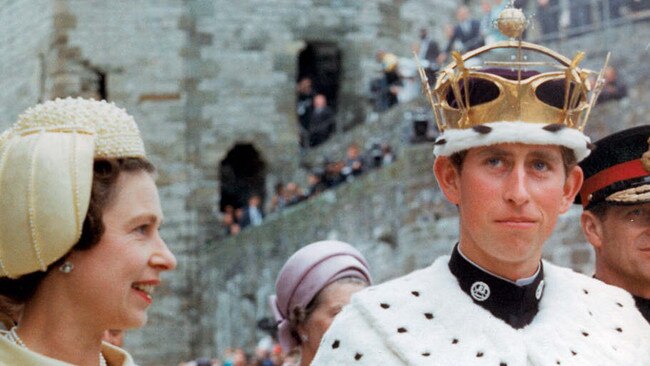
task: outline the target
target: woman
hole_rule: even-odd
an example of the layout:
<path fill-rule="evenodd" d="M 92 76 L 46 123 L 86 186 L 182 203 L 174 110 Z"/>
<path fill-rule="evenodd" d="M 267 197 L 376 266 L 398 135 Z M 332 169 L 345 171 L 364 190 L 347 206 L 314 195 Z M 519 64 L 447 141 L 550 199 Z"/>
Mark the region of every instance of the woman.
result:
<path fill-rule="evenodd" d="M 26 111 L 14 126 L 0 136 L 0 294 L 22 305 L 18 325 L 0 335 L 0 365 L 48 365 L 121 366 L 134 365 L 130 356 L 121 349 L 101 342 L 105 329 L 124 329 L 140 327 L 145 323 L 154 288 L 160 283 L 161 272 L 175 268 L 176 260 L 159 235 L 162 213 L 153 175 L 155 169 L 145 158 L 143 143 L 134 120 L 125 111 L 105 102 L 70 98 L 46 102 Z"/>
<path fill-rule="evenodd" d="M 371 278 L 366 261 L 359 251 L 346 243 L 338 241 L 319 241 L 303 247 L 291 256 L 283 266 L 276 282 L 276 295 L 271 297 L 271 306 L 278 323 L 278 336 L 284 352 L 288 353 L 297 346 L 301 352 L 300 366 L 308 366 L 316 354 L 321 338 L 341 308 L 349 302 L 352 294 L 371 284 Z"/>

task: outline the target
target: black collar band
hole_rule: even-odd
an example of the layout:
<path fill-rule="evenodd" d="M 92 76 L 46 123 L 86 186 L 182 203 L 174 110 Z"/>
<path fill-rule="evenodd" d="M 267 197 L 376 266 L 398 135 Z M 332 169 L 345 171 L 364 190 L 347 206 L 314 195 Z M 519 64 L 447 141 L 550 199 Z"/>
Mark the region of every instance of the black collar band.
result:
<path fill-rule="evenodd" d="M 643 298 L 641 297 L 633 296 L 637 307 L 645 319 L 650 323 L 650 299 Z"/>
<path fill-rule="evenodd" d="M 457 279 L 462 290 L 472 298 L 473 302 L 487 310 L 495 316 L 516 329 L 522 328 L 531 323 L 539 309 L 539 302 L 543 294 L 544 283 L 543 278 L 543 266 L 540 261 L 540 269 L 533 282 L 527 285 L 520 286 L 486 272 L 465 259 L 460 253 L 457 244 L 454 249 L 449 262 L 449 268 Z"/>

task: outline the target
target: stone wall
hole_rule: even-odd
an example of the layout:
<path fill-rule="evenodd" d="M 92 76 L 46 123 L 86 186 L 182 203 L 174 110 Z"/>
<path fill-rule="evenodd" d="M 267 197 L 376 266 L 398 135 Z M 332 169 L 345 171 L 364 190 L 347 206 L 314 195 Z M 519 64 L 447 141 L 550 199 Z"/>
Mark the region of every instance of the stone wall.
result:
<path fill-rule="evenodd" d="M 50 43 L 50 36 L 53 26 L 53 2 L 49 0 L 1 0 L 0 5 L 0 83 L 0 127 L 2 131 L 13 123 L 19 113 L 39 100 L 41 96 L 45 78 L 44 69 L 45 55 Z"/>
<path fill-rule="evenodd" d="M 419 27 L 427 25 L 441 42 L 441 27 L 452 19 L 456 0 L 436 1 L 434 10 L 430 0 L 241 0 L 145 0 L 141 1 L 31 0 L 0 0 L 0 128 L 7 128 L 26 107 L 57 96 L 96 96 L 102 84 L 107 97 L 133 114 L 140 125 L 150 157 L 159 168 L 159 184 L 166 224 L 162 234 L 179 260 L 178 270 L 165 276 L 166 284 L 158 290 L 147 328 L 128 333 L 127 346 L 141 365 L 175 365 L 181 360 L 202 355 L 214 355 L 231 345 L 252 346 L 259 336 L 254 321 L 269 314 L 266 301 L 279 268 L 292 251 L 309 242 L 325 238 L 345 239 L 360 247 L 372 265 L 375 280 L 382 281 L 423 266 L 448 251 L 457 236 L 455 209 L 445 202 L 436 187 L 431 170 L 431 145 L 410 145 L 411 111 L 429 106 L 421 99 L 379 115 L 371 114 L 365 99 L 368 82 L 380 72 L 373 56 L 380 47 L 408 57 Z M 269 218 L 262 227 L 246 230 L 239 237 L 218 241 L 219 165 L 235 144 L 252 144 L 266 164 L 265 183 L 268 193 L 275 182 L 303 181 L 306 172 L 300 167 L 316 165 L 324 155 L 338 160 L 351 141 L 364 146 L 374 139 L 388 142 L 397 150 L 397 163 Z M 631 92 L 629 98 L 598 107 L 586 132 L 598 137 L 627 126 L 645 123 L 650 102 L 647 58 L 650 33 L 647 23 L 639 22 L 599 34 L 552 45 L 570 53 L 582 48 L 604 60 L 604 50 L 611 49 Z M 341 49 L 340 128 L 335 137 L 322 146 L 303 153 L 299 150 L 294 91 L 298 56 L 306 42 L 329 41 Z M 562 219 L 544 255 L 553 261 L 589 273 L 593 259 L 576 223 L 578 208 Z"/>

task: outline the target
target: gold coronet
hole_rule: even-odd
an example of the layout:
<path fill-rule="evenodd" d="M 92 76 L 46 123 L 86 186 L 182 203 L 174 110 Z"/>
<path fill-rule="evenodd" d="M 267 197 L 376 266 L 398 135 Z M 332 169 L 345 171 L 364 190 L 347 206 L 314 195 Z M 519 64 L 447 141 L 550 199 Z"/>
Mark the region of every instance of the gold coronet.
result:
<path fill-rule="evenodd" d="M 442 132 L 448 129 L 464 129 L 492 122 L 518 122 L 542 124 L 560 124 L 580 131 L 584 130 L 590 112 L 603 85 L 603 74 L 601 70 L 593 90 L 589 78 L 596 73 L 578 66 L 584 57 L 584 52 L 579 52 L 571 59 L 543 46 L 518 39 L 510 39 L 481 47 L 462 55 L 454 50 L 451 55 L 453 60 L 439 72 L 435 86 L 432 91 L 424 70 L 416 58 L 424 92 L 432 107 L 438 128 Z M 522 11 L 508 5 L 494 23 L 504 35 L 513 38 L 520 38 L 528 23 Z M 511 59 L 502 60 L 509 50 L 512 54 Z M 472 62 L 480 59 L 481 66 L 472 66 Z M 533 71 L 534 68 L 542 68 L 547 71 Z M 496 59 L 486 59 L 494 55 Z"/>

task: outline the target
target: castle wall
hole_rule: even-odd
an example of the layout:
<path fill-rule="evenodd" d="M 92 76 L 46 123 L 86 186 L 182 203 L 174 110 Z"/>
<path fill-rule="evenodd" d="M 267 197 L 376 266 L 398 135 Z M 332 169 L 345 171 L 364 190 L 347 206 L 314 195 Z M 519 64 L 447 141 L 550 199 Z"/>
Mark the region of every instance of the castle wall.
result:
<path fill-rule="evenodd" d="M 272 293 L 275 276 L 286 258 L 302 245 L 325 238 L 336 238 L 354 243 L 369 258 L 375 279 L 379 282 L 429 264 L 435 257 L 448 253 L 456 238 L 456 209 L 445 202 L 437 188 L 431 170 L 433 159 L 430 144 L 410 145 L 410 112 L 419 107 L 429 108 L 424 98 L 379 115 L 370 115 L 366 97 L 368 82 L 380 72 L 373 55 L 381 47 L 408 58 L 419 27 L 426 25 L 441 41 L 441 25 L 453 21 L 454 0 L 436 1 L 434 10 L 429 0 L 371 1 L 341 0 L 191 0 L 97 1 L 75 0 L 0 0 L 0 128 L 7 128 L 26 107 L 57 96 L 76 95 L 90 96 L 97 73 L 105 75 L 106 96 L 134 115 L 142 131 L 148 153 L 160 171 L 158 181 L 165 218 L 162 234 L 180 262 L 177 271 L 164 275 L 165 285 L 158 289 L 147 327 L 127 333 L 127 347 L 141 365 L 174 364 L 193 357 L 215 355 L 230 345 L 252 347 L 261 335 L 255 328 L 255 321 L 269 315 L 266 298 Z M 236 143 L 251 143 L 265 162 L 267 191 L 277 182 L 301 181 L 305 174 L 300 165 L 317 165 L 324 156 L 339 160 L 351 141 L 364 146 L 372 139 L 389 142 L 396 150 L 398 161 L 317 198 L 269 217 L 262 227 L 245 230 L 239 237 L 218 241 L 219 164 Z M 588 67 L 599 68 L 608 49 L 630 88 L 628 98 L 596 108 L 586 132 L 596 137 L 630 126 L 646 123 L 650 104 L 647 55 L 650 30 L 646 22 L 638 22 L 608 32 L 551 45 L 569 55 L 579 49 L 588 50 Z M 340 129 L 336 136 L 320 147 L 300 153 L 294 105 L 294 86 L 299 51 L 310 41 L 329 41 L 341 49 Z M 545 258 L 590 274 L 594 258 L 577 225 L 579 207 L 562 217 L 545 253 Z"/>
<path fill-rule="evenodd" d="M 19 113 L 38 100 L 44 83 L 44 55 L 50 43 L 50 34 L 54 21 L 54 12 L 52 0 L 1 0 L 0 5 L 0 67 L 0 120 L 0 128 L 4 130 L 15 121 Z"/>

